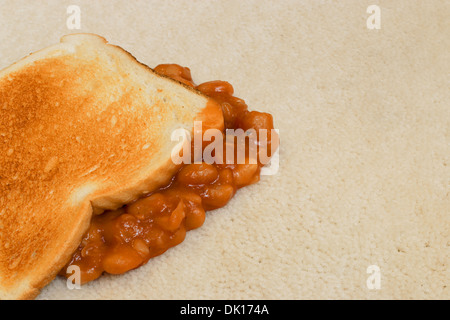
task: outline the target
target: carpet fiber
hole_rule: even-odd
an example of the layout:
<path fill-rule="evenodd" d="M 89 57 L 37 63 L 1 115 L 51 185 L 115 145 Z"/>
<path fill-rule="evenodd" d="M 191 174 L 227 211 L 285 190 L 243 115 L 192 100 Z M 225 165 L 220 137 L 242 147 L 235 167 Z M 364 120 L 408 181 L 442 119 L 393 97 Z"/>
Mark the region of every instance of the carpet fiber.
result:
<path fill-rule="evenodd" d="M 152 67 L 162 63 L 176 63 L 190 67 L 195 81 L 226 80 L 234 85 L 236 95 L 246 100 L 251 109 L 272 112 L 281 137 L 280 168 L 276 175 L 263 177 L 260 183 L 241 190 L 225 208 L 208 213 L 204 227 L 189 233 L 183 243 L 138 269 L 121 276 L 105 276 L 77 290 L 68 290 L 64 279 L 58 278 L 43 290 L 38 299 L 330 299 L 339 298 L 362 299 L 450 299 L 450 211 L 450 1 L 349 1 L 268 1 L 264 0 L 194 1 L 46 1 L 2 0 L 0 4 L 0 67 L 4 68 L 29 53 L 58 42 L 61 36 L 75 31 L 97 33 L 130 52 L 140 61 Z M 367 7 L 373 3 L 381 7 L 381 30 L 371 30 L 366 27 Z M 81 30 L 68 30 L 66 9 L 73 2 L 81 7 Z M 379 266 L 380 289 L 367 286 L 368 266 Z"/>

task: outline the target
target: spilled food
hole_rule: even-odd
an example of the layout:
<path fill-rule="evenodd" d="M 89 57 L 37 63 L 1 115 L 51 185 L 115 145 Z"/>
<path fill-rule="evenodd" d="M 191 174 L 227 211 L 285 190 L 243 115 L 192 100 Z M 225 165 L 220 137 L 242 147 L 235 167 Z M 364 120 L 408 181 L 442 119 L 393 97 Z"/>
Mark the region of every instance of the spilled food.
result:
<path fill-rule="evenodd" d="M 205 219 L 205 212 L 225 206 L 239 189 L 259 181 L 261 169 L 277 149 L 278 141 L 271 114 L 249 111 L 244 101 L 233 96 L 233 87 L 223 80 L 194 85 L 189 69 L 176 65 L 159 65 L 154 70 L 139 63 L 127 51 L 107 43 L 105 39 L 90 33 L 65 36 L 61 43 L 35 53 L 0 72 L 0 122 L 2 165 L 0 171 L 0 246 L 0 299 L 31 299 L 58 274 L 70 277 L 74 266 L 79 268 L 82 284 L 91 281 L 105 273 L 120 274 L 136 268 L 183 241 L 187 231 L 201 227 Z M 180 127 L 191 134 L 180 143 L 173 140 L 173 131 Z M 197 134 L 202 136 L 200 147 L 195 143 Z M 183 157 L 183 163 L 174 161 L 174 156 Z M 213 129 L 217 134 L 203 139 Z M 229 133 L 244 132 L 243 138 Z"/>

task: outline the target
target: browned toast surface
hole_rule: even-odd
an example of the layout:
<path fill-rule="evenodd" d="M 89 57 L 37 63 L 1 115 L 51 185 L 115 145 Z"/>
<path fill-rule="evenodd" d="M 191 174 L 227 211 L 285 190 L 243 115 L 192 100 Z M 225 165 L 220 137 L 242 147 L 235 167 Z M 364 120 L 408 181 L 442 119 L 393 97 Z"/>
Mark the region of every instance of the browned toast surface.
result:
<path fill-rule="evenodd" d="M 194 119 L 203 120 L 208 127 L 222 128 L 223 120 L 219 106 L 196 92 L 156 74 L 149 68 L 139 63 L 129 54 L 117 47 L 109 45 L 99 36 L 79 34 L 64 37 L 60 44 L 36 53 L 0 72 L 0 298 L 29 298 L 37 294 L 39 289 L 53 278 L 75 250 L 88 226 L 93 212 L 116 208 L 161 185 L 171 178 L 177 168 L 169 159 L 176 142 L 171 142 L 170 135 L 174 129 L 181 127 L 191 130 Z"/>

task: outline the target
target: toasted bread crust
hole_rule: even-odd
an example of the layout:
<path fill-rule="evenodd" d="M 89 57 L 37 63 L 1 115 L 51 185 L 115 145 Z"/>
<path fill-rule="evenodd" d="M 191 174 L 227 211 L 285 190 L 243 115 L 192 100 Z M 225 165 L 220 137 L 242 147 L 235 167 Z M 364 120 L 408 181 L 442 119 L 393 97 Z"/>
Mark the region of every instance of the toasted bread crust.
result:
<path fill-rule="evenodd" d="M 88 228 L 92 214 L 119 207 L 166 183 L 178 168 L 169 158 L 175 143 L 170 142 L 170 132 L 179 126 L 192 129 L 194 120 L 202 120 L 206 127 L 223 129 L 223 119 L 220 106 L 194 89 L 161 76 L 137 60 L 122 48 L 108 44 L 104 38 L 95 35 L 79 34 L 63 37 L 60 44 L 37 52 L 0 72 L 0 179 L 0 299 L 33 299 L 42 287 L 52 280 L 68 260 Z"/>

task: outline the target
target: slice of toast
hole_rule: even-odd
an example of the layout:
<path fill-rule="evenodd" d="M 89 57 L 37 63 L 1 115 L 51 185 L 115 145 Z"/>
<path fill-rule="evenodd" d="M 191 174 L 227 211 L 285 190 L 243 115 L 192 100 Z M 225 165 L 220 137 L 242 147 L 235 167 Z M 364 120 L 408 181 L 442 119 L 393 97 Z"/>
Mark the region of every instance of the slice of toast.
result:
<path fill-rule="evenodd" d="M 121 48 L 109 44 L 101 37 L 90 34 L 76 34 L 63 37 L 61 43 L 32 54 L 0 72 L 0 299 L 23 299 L 35 297 L 41 288 L 51 281 L 68 260 L 79 244 L 90 223 L 91 216 L 107 209 L 115 209 L 167 183 L 178 168 L 171 160 L 171 154 L 177 142 L 171 142 L 171 132 L 181 127 L 192 131 L 194 120 L 202 121 L 205 128 L 223 129 L 223 116 L 220 106 L 195 90 L 157 74 Z"/>

